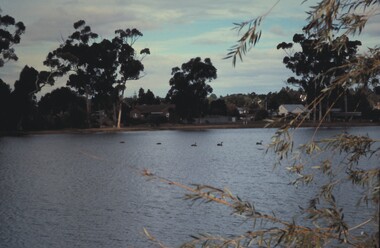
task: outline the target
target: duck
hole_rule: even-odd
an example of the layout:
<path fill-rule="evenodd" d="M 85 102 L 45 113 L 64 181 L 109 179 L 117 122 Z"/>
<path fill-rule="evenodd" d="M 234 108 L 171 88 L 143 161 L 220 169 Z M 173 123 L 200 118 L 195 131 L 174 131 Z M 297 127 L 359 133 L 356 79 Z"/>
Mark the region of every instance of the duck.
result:
<path fill-rule="evenodd" d="M 192 146 L 197 146 L 196 142 L 192 144 L 190 145 Z"/>
<path fill-rule="evenodd" d="M 223 144 L 223 142 L 219 142 L 221 143 L 217 143 L 217 146 L 222 146 Z"/>
<path fill-rule="evenodd" d="M 262 145 L 263 144 L 263 140 L 259 141 L 261 142 L 256 142 L 256 145 Z"/>
<path fill-rule="evenodd" d="M 157 142 L 156 145 L 161 145 L 161 142 Z"/>

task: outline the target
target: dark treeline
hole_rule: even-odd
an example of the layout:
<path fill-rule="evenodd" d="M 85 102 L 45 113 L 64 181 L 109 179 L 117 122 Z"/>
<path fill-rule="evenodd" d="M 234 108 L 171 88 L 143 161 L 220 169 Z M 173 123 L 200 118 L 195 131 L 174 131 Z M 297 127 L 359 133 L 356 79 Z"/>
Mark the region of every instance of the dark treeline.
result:
<path fill-rule="evenodd" d="M 338 67 L 355 58 L 360 41 L 351 41 L 345 37 L 346 42 L 345 49 L 335 53 L 330 45 L 317 49 L 312 45 L 318 40 L 314 37 L 306 37 L 302 34 L 294 34 L 293 43 L 281 42 L 277 47 L 288 52 L 283 61 L 286 67 L 296 74 L 296 77 L 290 77 L 286 82 L 293 88 L 285 87 L 279 91 L 266 94 L 236 94 L 217 97 L 209 83 L 217 78 L 217 70 L 213 65 L 210 58 L 193 58 L 179 66 L 172 69 L 168 92 L 165 98 L 156 97 L 150 89 L 142 89 L 132 98 L 124 98 L 127 81 L 140 79 L 144 72 L 143 58 L 151 53 L 147 47 L 138 52 L 132 47 L 143 34 L 137 29 L 116 30 L 113 39 L 100 39 L 98 34 L 94 33 L 85 21 L 81 20 L 73 24 L 74 32 L 54 50 L 48 53 L 43 64 L 48 67 L 49 71 L 39 71 L 27 65 L 23 68 L 12 89 L 9 84 L 0 79 L 0 131 L 10 131 L 97 127 L 102 126 L 119 127 L 136 123 L 128 114 L 136 105 L 156 105 L 171 104 L 175 106 L 173 116 L 165 121 L 190 123 L 201 117 L 214 116 L 248 117 L 252 120 L 261 120 L 276 113 L 280 104 L 303 104 L 307 106 L 315 105 L 318 96 L 324 88 L 329 87 L 330 78 L 346 73 L 344 67 L 333 75 L 316 80 L 315 75 L 328 72 L 328 68 Z M 379 110 L 373 109 L 379 96 L 378 78 L 368 77 L 368 87 L 346 89 L 338 88 L 314 107 L 314 120 L 323 116 L 331 105 L 346 112 L 360 111 L 364 119 L 379 120 Z M 7 15 L 0 15 L 0 67 L 10 60 L 17 61 L 17 56 L 13 47 L 21 41 L 21 37 L 25 30 L 24 24 Z M 67 78 L 66 86 L 53 90 L 37 100 L 36 95 L 45 85 L 54 85 L 57 79 Z M 300 45 L 303 50 L 292 54 L 289 50 L 293 47 L 294 42 Z"/>

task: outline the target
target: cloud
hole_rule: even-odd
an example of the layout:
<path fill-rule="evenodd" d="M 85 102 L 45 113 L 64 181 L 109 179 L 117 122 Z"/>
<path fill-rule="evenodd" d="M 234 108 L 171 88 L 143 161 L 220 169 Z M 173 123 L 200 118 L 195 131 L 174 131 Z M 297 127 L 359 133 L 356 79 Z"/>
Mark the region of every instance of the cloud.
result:
<path fill-rule="evenodd" d="M 25 64 L 32 66 L 39 70 L 45 69 L 42 63 L 48 52 L 58 47 L 61 41 L 74 31 L 73 23 L 82 19 L 102 38 L 112 38 L 115 29 L 137 28 L 145 35 L 134 44 L 137 51 L 148 46 L 152 54 L 143 61 L 147 75 L 139 80 L 128 82 L 126 95 L 131 95 L 141 87 L 152 90 L 156 95 L 165 96 L 169 88 L 168 84 L 172 67 L 179 66 L 191 58 L 199 56 L 203 58 L 209 57 L 218 70 L 218 78 L 211 83 L 215 93 L 221 95 L 240 91 L 253 92 L 277 91 L 284 85 L 283 81 L 291 74 L 282 63 L 283 51 L 275 49 L 278 43 L 291 40 L 294 33 L 300 32 L 307 16 L 305 12 L 318 0 L 309 0 L 302 4 L 303 0 L 281 0 L 262 22 L 263 35 L 257 46 L 244 57 L 244 62 L 238 61 L 237 66 L 233 68 L 231 60 L 223 60 L 229 48 L 234 45 L 239 37 L 236 32 L 231 30 L 234 22 L 240 22 L 255 18 L 268 12 L 278 0 L 257 1 L 247 0 L 232 1 L 228 0 L 209 1 L 199 0 L 186 1 L 164 0 L 157 1 L 147 0 L 69 0 L 55 1 L 37 0 L 32 1 L 14 0 L 2 3 L 3 14 L 9 14 L 26 24 L 26 33 L 22 37 L 21 44 L 14 47 L 20 59 L 17 63 L 8 63 L 5 67 L 0 69 L 0 78 L 7 78 L 6 82 L 14 82 Z M 380 17 L 375 16 L 358 39 L 363 39 L 363 46 L 372 46 L 378 44 Z M 65 85 L 64 80 L 60 80 L 55 87 Z"/>
<path fill-rule="evenodd" d="M 224 28 L 219 28 L 214 30 L 208 31 L 192 37 L 190 37 L 190 43 L 192 44 L 201 45 L 214 46 L 220 44 L 226 47 L 227 44 L 231 44 L 236 41 L 236 32 L 232 30 L 231 31 L 231 27 L 222 27 Z"/>

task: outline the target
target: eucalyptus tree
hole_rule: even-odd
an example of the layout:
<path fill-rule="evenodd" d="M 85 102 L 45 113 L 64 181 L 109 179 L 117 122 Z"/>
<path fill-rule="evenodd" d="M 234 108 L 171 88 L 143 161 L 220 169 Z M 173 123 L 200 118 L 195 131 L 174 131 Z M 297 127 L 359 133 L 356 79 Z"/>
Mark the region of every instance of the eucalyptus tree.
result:
<path fill-rule="evenodd" d="M 117 58 L 117 52 L 113 43 L 105 38 L 97 43 L 98 34 L 92 32 L 90 27 L 86 25 L 85 21 L 81 20 L 74 24 L 75 32 L 69 36 L 65 42 L 57 49 L 49 53 L 44 63 L 51 68 L 51 72 L 50 77 L 55 78 L 68 74 L 67 86 L 73 88 L 81 95 L 85 96 L 87 103 L 87 117 L 89 123 L 89 116 L 91 112 L 92 103 L 94 98 L 111 99 L 115 99 L 115 90 L 113 85 L 116 80 Z"/>
<path fill-rule="evenodd" d="M 11 60 L 17 61 L 18 58 L 15 52 L 14 45 L 20 43 L 21 39 L 21 35 L 25 32 L 25 26 L 22 21 L 16 22 L 13 16 L 5 15 L 0 15 L 0 67 L 3 67 L 5 63 Z M 0 11 L 1 14 L 1 8 Z"/>
<path fill-rule="evenodd" d="M 4 66 L 5 63 L 12 60 L 17 62 L 18 58 L 15 52 L 14 46 L 20 43 L 21 39 L 21 35 L 23 35 L 25 31 L 25 25 L 20 21 L 17 22 L 13 16 L 7 15 L 1 15 L 1 8 L 0 11 L 0 68 Z M 8 125 L 6 123 L 9 119 L 10 110 L 9 109 L 11 106 L 10 102 L 10 98 L 11 90 L 8 84 L 1 79 L 0 80 L 0 113 L 1 117 L 5 119 L 0 125 L 0 129 L 6 129 Z"/>
<path fill-rule="evenodd" d="M 306 204 L 298 209 L 292 209 L 293 213 L 304 217 L 300 222 L 295 219 L 285 220 L 277 217 L 275 213 L 269 213 L 264 209 L 258 209 L 252 202 L 244 200 L 227 190 L 205 185 L 187 186 L 155 174 L 147 170 L 143 170 L 143 175 L 189 191 L 185 198 L 195 201 L 200 200 L 221 204 L 230 208 L 232 213 L 244 216 L 244 222 L 252 220 L 252 228 L 239 235 L 228 236 L 207 234 L 193 235 L 191 240 L 181 247 L 353 247 L 379 247 L 380 168 L 377 161 L 380 155 L 379 140 L 366 136 L 349 134 L 345 132 L 321 139 L 317 138 L 318 127 L 306 143 L 296 147 L 292 136 L 306 119 L 299 117 L 282 124 L 273 136 L 268 148 L 268 152 L 272 151 L 278 156 L 278 165 L 285 164 L 288 172 L 294 174 L 295 180 L 291 183 L 297 185 L 311 185 L 318 186 L 317 192 Z M 304 32 L 308 35 L 315 35 L 314 49 L 322 49 L 327 43 L 333 51 L 344 51 L 347 41 L 346 37 L 360 35 L 368 21 L 379 13 L 380 5 L 379 0 L 320 0 L 315 6 L 311 6 Z M 329 77 L 329 83 L 324 86 L 317 98 L 318 103 L 340 88 L 347 89 L 379 86 L 380 66 L 380 48 L 378 44 L 363 53 L 359 53 L 339 65 L 332 65 L 324 71 L 319 71 L 315 78 L 316 84 L 325 77 Z M 247 55 L 248 50 L 260 40 L 262 32 L 259 27 L 265 19 L 270 17 L 271 11 L 263 15 L 235 25 L 239 31 L 244 31 L 239 41 L 228 52 L 226 58 L 232 59 L 232 64 L 236 65 L 237 59 Z M 353 185 L 355 191 L 362 193 L 357 197 L 358 207 L 355 218 L 349 222 L 345 216 L 346 207 L 336 197 L 340 190 L 347 191 L 349 196 L 353 189 L 348 186 Z M 164 248 L 164 244 L 145 230 L 147 238 Z M 371 166 L 367 158 L 375 158 L 375 163 Z M 322 125 L 327 112 L 318 124 Z M 268 125 L 278 122 L 271 120 Z M 343 69 L 347 73 L 340 73 Z"/>
<path fill-rule="evenodd" d="M 128 80 L 137 80 L 141 78 L 144 70 L 144 66 L 142 62 L 146 55 L 150 54 L 149 48 L 145 48 L 140 51 L 140 53 L 137 53 L 133 46 L 138 39 L 144 35 L 136 28 L 123 30 L 121 29 L 115 31 L 116 37 L 111 41 L 115 46 L 117 52 L 117 56 L 118 70 L 119 76 L 116 81 L 116 85 L 115 87 L 118 93 L 119 106 L 118 115 L 117 127 L 120 128 L 121 120 L 122 106 L 124 97 L 124 93 L 126 89 L 126 84 Z"/>
<path fill-rule="evenodd" d="M 205 109 L 205 103 L 208 103 L 207 98 L 208 94 L 212 93 L 213 89 L 208 83 L 217 78 L 217 69 L 212 65 L 211 59 L 207 58 L 202 61 L 201 57 L 191 58 L 188 62 L 182 64 L 181 68 L 177 67 L 172 68 L 172 78 L 168 81 L 171 87 L 168 92 L 166 98 L 172 103 L 176 105 L 176 112 L 181 118 L 185 118 L 189 121 L 195 117 L 199 117 Z"/>
<path fill-rule="evenodd" d="M 345 90 L 340 86 L 331 91 L 328 96 L 324 97 L 324 101 L 320 101 L 316 98 L 321 95 L 321 91 L 331 85 L 334 79 L 347 73 L 349 68 L 344 65 L 355 59 L 361 42 L 357 40 L 351 42 L 347 36 L 340 36 L 327 43 L 320 40 L 321 38 L 316 36 L 316 34 L 311 34 L 307 37 L 303 34 L 295 34 L 293 37 L 293 43 L 287 43 L 283 42 L 277 45 L 277 49 L 284 49 L 288 55 L 284 57 L 283 62 L 296 76 L 287 79 L 287 83 L 297 86 L 304 90 L 307 96 L 306 100 L 309 105 L 313 103 L 314 105 L 319 101 L 319 119 L 322 119 L 322 112 L 323 108 L 329 108 L 329 102 L 337 99 Z M 302 50 L 294 53 L 292 52 L 293 44 L 299 44 Z M 344 44 L 339 50 L 335 49 L 337 43 Z M 316 111 L 314 111 L 314 120 L 316 120 Z M 316 106 L 311 107 L 315 110 Z M 322 102 L 325 103 L 323 107 Z M 331 70 L 333 68 L 337 69 Z"/>
<path fill-rule="evenodd" d="M 17 22 L 14 17 L 7 15 L 0 15 L 0 67 L 3 67 L 5 63 L 11 61 L 11 60 L 16 61 L 18 60 L 18 56 L 16 55 L 14 46 L 20 43 L 21 37 L 25 32 L 26 28 L 23 22 L 19 21 Z M 49 77 L 49 73 L 45 71 L 40 71 L 42 72 L 38 72 L 37 76 L 35 79 L 35 86 L 33 90 L 28 93 L 31 95 L 39 91 L 44 85 L 48 84 L 52 84 L 52 80 Z M 29 68 L 26 65 L 21 73 Z M 2 12 L 0 8 L 0 13 Z"/>
<path fill-rule="evenodd" d="M 75 30 L 58 48 L 48 54 L 44 64 L 51 68 L 51 76 L 55 78 L 57 77 L 61 77 L 69 72 L 69 78 L 67 82 L 67 85 L 77 90 L 78 94 L 85 95 L 87 103 L 87 109 L 88 123 L 89 121 L 89 116 L 91 112 L 91 99 L 95 92 L 94 88 L 98 71 L 94 64 L 96 64 L 96 58 L 94 61 L 94 49 L 91 49 L 91 45 L 95 43 L 95 39 L 98 39 L 98 34 L 92 32 L 90 26 L 88 26 L 84 20 L 76 21 L 73 26 Z"/>
<path fill-rule="evenodd" d="M 112 40 L 104 39 L 98 42 L 98 34 L 92 32 L 90 26 L 86 25 L 85 21 L 81 20 L 74 24 L 75 32 L 68 37 L 66 41 L 55 50 L 49 53 L 44 63 L 51 68 L 51 77 L 56 78 L 68 74 L 68 78 L 67 85 L 73 88 L 80 94 L 85 96 L 87 100 L 87 107 L 88 119 L 91 112 L 91 103 L 93 98 L 99 98 L 98 107 L 102 101 L 106 106 L 110 101 L 115 101 L 119 107 L 117 121 L 117 126 L 120 127 L 121 111 L 122 101 L 127 80 L 136 80 L 140 78 L 144 67 L 141 61 L 145 56 L 150 53 L 149 49 L 145 48 L 138 55 L 132 46 L 138 38 L 142 36 L 142 33 L 136 29 L 116 30 L 116 35 Z"/>

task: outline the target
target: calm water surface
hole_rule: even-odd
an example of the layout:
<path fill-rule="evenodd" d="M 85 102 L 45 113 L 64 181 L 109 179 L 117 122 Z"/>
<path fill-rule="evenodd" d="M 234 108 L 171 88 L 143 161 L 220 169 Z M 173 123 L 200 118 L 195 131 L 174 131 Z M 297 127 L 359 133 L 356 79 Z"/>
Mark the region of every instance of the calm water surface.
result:
<path fill-rule="evenodd" d="M 231 214 L 225 207 L 214 204 L 193 204 L 182 199 L 185 192 L 180 189 L 161 183 L 147 180 L 139 174 L 146 169 L 172 180 L 187 184 L 206 184 L 229 189 L 242 198 L 254 203 L 258 211 L 270 214 L 273 210 L 277 215 L 290 220 L 294 215 L 294 210 L 308 202 L 300 201 L 314 195 L 307 189 L 294 187 L 287 184 L 291 178 L 282 168 L 273 170 L 274 157 L 255 143 L 261 140 L 268 143 L 275 129 L 223 129 L 202 131 L 163 131 L 81 134 L 32 135 L 18 137 L 0 137 L 0 248 L 39 247 L 92 247 L 149 247 L 150 245 L 143 233 L 144 227 L 167 245 L 176 246 L 189 239 L 189 234 L 208 233 L 230 235 L 249 230 L 250 223 L 243 224 L 243 218 Z M 380 138 L 380 127 L 348 128 L 349 133 L 366 134 L 374 138 Z M 298 142 L 304 142 L 313 135 L 314 130 L 305 128 L 299 131 L 297 137 Z M 335 133 L 340 133 L 344 129 L 322 129 L 320 136 L 329 136 Z M 342 200 L 351 205 L 351 196 L 341 195 Z M 215 145 L 223 140 L 223 146 Z M 189 146 L 196 141 L 197 147 Z M 352 217 L 354 223 L 361 221 Z"/>

